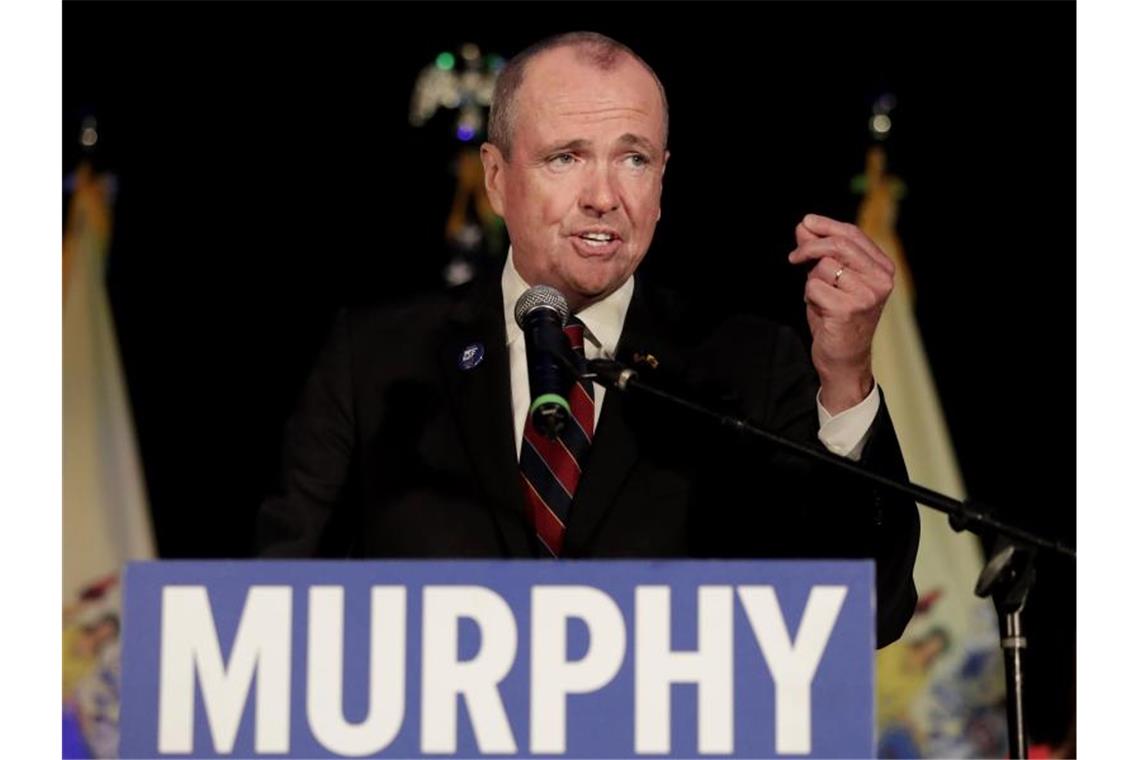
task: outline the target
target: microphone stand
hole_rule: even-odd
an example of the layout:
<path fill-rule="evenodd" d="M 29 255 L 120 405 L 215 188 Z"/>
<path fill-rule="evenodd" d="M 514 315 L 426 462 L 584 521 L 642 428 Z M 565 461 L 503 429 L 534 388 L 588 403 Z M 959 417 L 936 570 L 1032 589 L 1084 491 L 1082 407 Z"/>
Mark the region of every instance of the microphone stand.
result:
<path fill-rule="evenodd" d="M 992 510 L 978 502 L 958 500 L 907 480 L 895 480 L 871 471 L 848 459 L 786 438 L 644 383 L 639 379 L 636 371 L 613 360 L 599 359 L 588 361 L 586 373 L 580 373 L 564 359 L 574 375 L 596 382 L 608 389 L 624 393 L 639 393 L 685 409 L 733 431 L 757 438 L 806 458 L 844 472 L 948 515 L 951 527 L 958 532 L 966 530 L 983 537 L 1000 537 L 1003 547 L 995 550 L 981 573 L 974 592 L 980 597 L 992 597 L 999 614 L 999 628 L 1005 664 L 1007 699 L 1007 717 L 1011 758 L 1027 758 L 1027 748 L 1022 698 L 1023 680 L 1021 653 L 1026 646 L 1020 615 L 1035 577 L 1033 562 L 1037 549 L 1045 550 L 1076 559 L 1075 551 L 1059 541 L 1046 538 L 993 517 Z"/>

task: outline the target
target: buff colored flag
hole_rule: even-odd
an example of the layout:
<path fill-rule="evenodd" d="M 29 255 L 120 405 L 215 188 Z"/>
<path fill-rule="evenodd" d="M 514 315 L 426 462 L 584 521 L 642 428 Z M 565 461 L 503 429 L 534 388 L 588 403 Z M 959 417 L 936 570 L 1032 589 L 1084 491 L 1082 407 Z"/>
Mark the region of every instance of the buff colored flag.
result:
<path fill-rule="evenodd" d="M 879 757 L 1003 757 L 1006 751 L 1003 675 L 996 616 L 991 601 L 977 598 L 972 591 L 984 560 L 979 543 L 971 534 L 953 532 L 944 514 L 920 506 L 921 538 L 914 576 L 919 597 L 916 613 L 900 641 L 880 651 L 877 658 Z M 896 286 L 883 312 L 873 343 L 873 371 L 887 401 L 909 474 L 912 481 L 961 499 L 966 493 L 914 313 L 914 287 L 895 227 L 902 182 L 886 172 L 886 154 L 882 145 L 874 145 L 868 152 L 857 224 L 897 264 Z"/>
<path fill-rule="evenodd" d="M 111 181 L 84 164 L 76 171 L 63 242 L 63 669 L 64 757 L 112 757 L 117 755 L 118 713 L 119 572 L 126 561 L 154 557 L 154 547 L 143 477 L 105 282 L 105 265 L 111 231 Z"/>

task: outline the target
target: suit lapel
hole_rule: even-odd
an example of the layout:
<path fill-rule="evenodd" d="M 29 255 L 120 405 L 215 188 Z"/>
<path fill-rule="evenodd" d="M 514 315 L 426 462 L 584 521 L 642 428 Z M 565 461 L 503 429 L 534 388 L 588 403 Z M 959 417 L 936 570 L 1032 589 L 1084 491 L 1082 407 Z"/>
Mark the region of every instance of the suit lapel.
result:
<path fill-rule="evenodd" d="M 564 556 L 584 556 L 605 516 L 611 508 L 640 455 L 635 426 L 631 420 L 631 406 L 638 402 L 614 390 L 607 390 L 605 396 L 596 434 L 569 514 Z M 651 378 L 652 370 L 641 364 L 635 364 L 634 355 L 663 350 L 662 338 L 654 335 L 653 318 L 640 281 L 636 281 L 635 288 L 616 353 L 619 360 Z"/>
<path fill-rule="evenodd" d="M 445 382 L 452 399 L 456 418 L 476 474 L 503 539 L 509 556 L 534 556 L 534 551 L 520 487 L 513 431 L 509 363 L 500 283 L 495 278 L 489 278 L 474 285 L 470 294 L 453 308 L 439 358 Z M 483 359 L 473 366 L 461 360 L 466 349 L 483 350 Z"/>

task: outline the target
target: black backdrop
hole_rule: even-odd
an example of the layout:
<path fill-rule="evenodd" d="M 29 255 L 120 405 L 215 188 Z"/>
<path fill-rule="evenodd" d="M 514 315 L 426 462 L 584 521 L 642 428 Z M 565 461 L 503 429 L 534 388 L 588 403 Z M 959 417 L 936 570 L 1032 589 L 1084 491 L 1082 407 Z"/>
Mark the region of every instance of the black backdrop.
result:
<path fill-rule="evenodd" d="M 856 207 L 849 180 L 862 170 L 871 102 L 886 89 L 897 95 L 889 167 L 908 183 L 898 225 L 918 290 L 918 316 L 969 492 L 1030 527 L 1075 542 L 1075 234 L 1076 12 L 1074 3 L 536 4 L 66 3 L 64 7 L 64 163 L 77 162 L 80 118 L 98 117 L 97 163 L 118 175 L 119 191 L 109 281 L 161 554 L 167 557 L 248 557 L 258 502 L 274 475 L 282 424 L 336 306 L 438 288 L 445 257 L 442 231 L 452 192 L 450 112 L 420 130 L 408 126 L 411 86 L 420 68 L 467 40 L 507 56 L 546 34 L 586 27 L 609 34 L 634 47 L 655 67 L 670 93 L 672 157 L 665 182 L 664 215 L 644 270 L 694 294 L 770 315 L 803 328 L 800 274 L 785 263 L 796 221 L 809 210 L 851 220 Z M 1028 705 L 1033 739 L 1060 739 L 1073 709 L 1075 669 L 1075 566 L 1046 558 L 1029 608 Z"/>

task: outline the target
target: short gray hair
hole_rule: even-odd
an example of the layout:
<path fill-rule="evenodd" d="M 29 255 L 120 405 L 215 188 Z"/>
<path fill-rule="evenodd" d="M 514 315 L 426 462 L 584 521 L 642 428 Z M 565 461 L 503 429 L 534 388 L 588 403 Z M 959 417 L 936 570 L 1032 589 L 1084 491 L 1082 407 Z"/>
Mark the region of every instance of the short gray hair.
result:
<path fill-rule="evenodd" d="M 603 71 L 613 70 L 626 54 L 640 64 L 652 75 L 661 96 L 664 118 L 664 134 L 666 144 L 668 136 L 668 105 L 664 87 L 656 73 L 640 56 L 627 46 L 605 35 L 596 32 L 578 31 L 552 36 L 533 44 L 512 58 L 498 74 L 493 94 L 488 125 L 488 141 L 499 148 L 506 160 L 510 161 L 513 139 L 513 132 L 518 111 L 517 94 L 523 83 L 526 64 L 541 53 L 558 48 L 571 47 L 577 52 L 580 60 Z"/>

